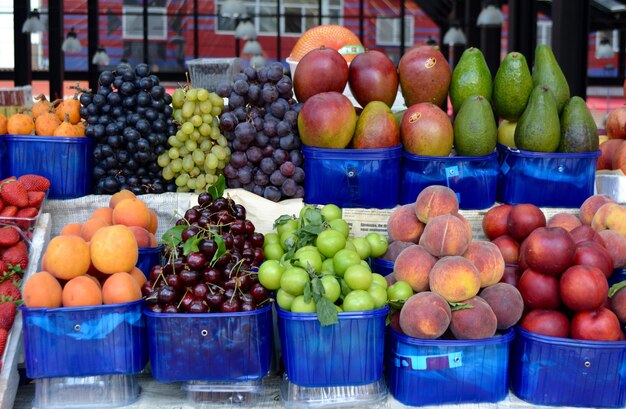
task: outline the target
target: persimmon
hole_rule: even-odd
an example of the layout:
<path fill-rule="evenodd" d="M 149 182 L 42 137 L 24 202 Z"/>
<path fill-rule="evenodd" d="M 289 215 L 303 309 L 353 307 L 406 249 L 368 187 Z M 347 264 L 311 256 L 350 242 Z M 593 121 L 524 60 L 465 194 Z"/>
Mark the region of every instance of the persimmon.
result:
<path fill-rule="evenodd" d="M 7 131 L 9 134 L 20 135 L 31 135 L 34 130 L 35 125 L 31 116 L 23 113 L 13 114 L 8 120 L 7 123 Z"/>
<path fill-rule="evenodd" d="M 55 114 L 51 112 L 45 112 L 37 116 L 35 120 L 35 134 L 39 136 L 51 136 L 57 128 L 61 123 Z"/>
<path fill-rule="evenodd" d="M 31 110 L 31 114 L 34 121 L 40 116 L 47 113 L 52 112 L 53 106 L 50 101 L 49 102 L 43 93 L 35 97 L 36 102 L 35 102 Z"/>

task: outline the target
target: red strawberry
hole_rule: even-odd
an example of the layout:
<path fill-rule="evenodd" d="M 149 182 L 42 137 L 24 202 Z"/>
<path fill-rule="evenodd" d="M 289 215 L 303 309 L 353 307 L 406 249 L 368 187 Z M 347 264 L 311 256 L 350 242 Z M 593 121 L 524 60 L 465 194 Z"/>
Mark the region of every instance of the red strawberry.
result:
<path fill-rule="evenodd" d="M 10 176 L 10 177 L 0 180 L 0 185 L 5 183 L 6 182 L 18 180 L 17 179 L 15 176 Z"/>
<path fill-rule="evenodd" d="M 0 213 L 4 210 L 5 206 L 5 204 L 0 198 Z"/>
<path fill-rule="evenodd" d="M 37 191 L 44 192 L 50 188 L 50 181 L 46 177 L 38 175 L 32 174 L 27 174 L 19 177 L 18 180 L 23 184 L 24 188 L 28 191 Z"/>
<path fill-rule="evenodd" d="M 25 270 L 28 264 L 28 250 L 24 241 L 20 241 L 15 245 L 7 249 L 2 255 L 1 260 L 10 265 L 15 266 L 19 265 L 23 271 Z"/>
<path fill-rule="evenodd" d="M 27 191 L 20 181 L 10 181 L 0 186 L 0 195 L 5 202 L 5 203 L 19 207 L 24 207 L 28 206 L 28 196 Z"/>
<path fill-rule="evenodd" d="M 16 228 L 8 226 L 0 228 L 0 246 L 10 247 L 14 245 L 20 241 L 21 237 L 19 233 Z"/>
<path fill-rule="evenodd" d="M 10 330 L 13 324 L 15 318 L 16 310 L 16 304 L 11 301 L 6 301 L 1 303 L 0 304 L 0 329 Z"/>
<path fill-rule="evenodd" d="M 5 300 L 9 300 L 16 301 L 21 300 L 21 293 L 16 283 L 19 283 L 19 280 L 7 280 L 0 283 L 0 299 L 4 298 Z"/>
<path fill-rule="evenodd" d="M 0 357 L 1 357 L 6 347 L 6 345 L 8 338 L 8 330 L 1 328 L 0 329 Z"/>
<path fill-rule="evenodd" d="M 41 205 L 45 197 L 45 192 L 33 191 L 29 191 L 27 192 L 28 196 L 28 202 L 29 200 L 28 206 L 30 207 L 39 208 Z"/>
<path fill-rule="evenodd" d="M 1 212 L 0 210 L 0 217 L 15 217 L 18 211 L 18 207 L 16 206 L 10 205 L 5 206 Z"/>
<path fill-rule="evenodd" d="M 33 218 L 37 215 L 39 211 L 37 208 L 31 207 L 26 207 L 21 209 L 17 211 L 16 217 L 23 218 Z"/>

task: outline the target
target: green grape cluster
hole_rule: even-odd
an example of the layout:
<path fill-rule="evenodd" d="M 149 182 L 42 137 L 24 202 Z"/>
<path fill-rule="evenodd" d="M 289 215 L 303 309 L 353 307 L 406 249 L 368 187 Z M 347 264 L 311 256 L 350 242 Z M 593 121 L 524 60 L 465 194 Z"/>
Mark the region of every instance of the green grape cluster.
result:
<path fill-rule="evenodd" d="M 162 169 L 162 174 L 165 180 L 174 180 L 178 192 L 191 192 L 200 193 L 204 191 L 206 186 L 215 183 L 225 167 L 229 163 L 231 154 L 227 139 L 221 134 L 218 117 L 222 112 L 224 105 L 223 98 L 203 88 L 186 88 L 175 89 L 172 96 L 173 118 L 178 127 L 176 134 L 168 137 L 169 149 L 158 157 L 157 163 Z"/>

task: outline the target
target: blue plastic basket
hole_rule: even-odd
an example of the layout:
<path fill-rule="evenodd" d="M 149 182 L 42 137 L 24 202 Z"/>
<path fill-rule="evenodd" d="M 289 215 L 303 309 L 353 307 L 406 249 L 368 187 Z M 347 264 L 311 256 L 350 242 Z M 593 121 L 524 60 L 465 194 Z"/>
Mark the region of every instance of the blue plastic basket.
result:
<path fill-rule="evenodd" d="M 0 158 L 3 160 L 0 160 L 0 179 L 3 179 L 9 177 L 8 170 L 8 156 L 6 144 L 6 140 L 4 135 L 0 135 Z"/>
<path fill-rule="evenodd" d="M 7 148 L 7 174 L 19 177 L 24 174 L 37 174 L 47 177 L 51 183 L 48 199 L 69 199 L 87 195 L 91 193 L 92 183 L 92 167 L 93 143 L 91 139 L 86 137 L 54 137 L 7 135 L 5 137 Z"/>
<path fill-rule="evenodd" d="M 268 305 L 255 311 L 231 313 L 203 313 L 199 314 L 183 313 L 179 314 L 157 313 L 144 310 L 147 319 L 151 368 L 153 377 L 157 380 L 163 382 L 198 381 L 245 382 L 260 380 L 269 373 L 272 347 L 272 306 Z"/>
<path fill-rule="evenodd" d="M 85 307 L 41 308 L 20 307 L 22 313 L 26 370 L 28 378 L 76 377 L 102 375 L 129 375 L 139 373 L 147 364 L 147 332 L 142 310 L 143 300 L 126 303 Z"/>
<path fill-rule="evenodd" d="M 340 207 L 355 208 L 394 208 L 398 203 L 400 165 L 402 150 L 401 145 L 391 148 L 365 149 L 331 149 L 317 148 L 303 145 L 302 149 L 306 176 L 305 181 L 305 202 L 311 204 L 334 204 Z"/>
<path fill-rule="evenodd" d="M 387 306 L 375 310 L 359 312 L 345 312 L 339 313 L 338 323 L 323 327 L 319 322 L 316 313 L 294 313 L 278 308 L 278 322 L 282 353 L 286 371 L 289 381 L 299 386 L 312 387 L 356 386 L 374 383 L 381 378 L 384 356 L 384 340 L 385 322 L 388 310 Z"/>
<path fill-rule="evenodd" d="M 532 404 L 558 406 L 598 407 L 624 407 L 626 403 L 626 341 L 611 342 L 578 340 L 545 336 L 526 331 L 520 327 L 516 327 L 517 336 L 513 343 L 510 357 L 511 373 L 511 389 L 519 398 Z"/>
<path fill-rule="evenodd" d="M 401 334 L 389 327 L 388 332 L 389 343 L 386 353 L 386 374 L 387 384 L 391 394 L 399 401 L 406 405 L 415 406 L 454 403 L 496 402 L 506 398 L 508 391 L 508 365 L 509 347 L 515 333 L 511 328 L 501 335 L 485 339 L 469 340 L 418 339 Z"/>
<path fill-rule="evenodd" d="M 594 194 L 595 175 L 597 160 L 600 155 L 600 151 L 578 153 L 542 153 L 519 150 L 498 144 L 498 148 L 500 168 L 497 187 L 497 201 L 512 204 L 530 203 L 540 207 L 579 207 L 589 197 Z"/>
<path fill-rule="evenodd" d="M 373 258 L 371 262 L 371 268 L 373 273 L 377 273 L 383 276 L 386 276 L 393 272 L 395 262 L 379 258 Z"/>
<path fill-rule="evenodd" d="M 147 279 L 150 279 L 150 272 L 153 266 L 160 264 L 161 260 L 161 252 L 163 247 L 164 246 L 160 245 L 156 247 L 142 248 L 138 248 L 138 259 L 135 267 L 139 268 L 143 272 Z"/>
<path fill-rule="evenodd" d="M 477 157 L 460 156 L 442 157 L 421 156 L 404 152 L 401 170 L 400 185 L 400 204 L 414 203 L 419 193 L 425 188 L 432 185 L 441 185 L 449 187 L 456 193 L 459 203 L 459 208 L 469 210 L 490 208 L 495 202 L 498 173 L 499 168 L 497 151 L 491 154 Z"/>

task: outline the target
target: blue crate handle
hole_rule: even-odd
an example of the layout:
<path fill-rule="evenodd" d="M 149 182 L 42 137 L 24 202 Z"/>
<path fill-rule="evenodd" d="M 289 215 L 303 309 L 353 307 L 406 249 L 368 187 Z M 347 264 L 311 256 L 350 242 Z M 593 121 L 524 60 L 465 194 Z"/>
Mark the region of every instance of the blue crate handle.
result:
<path fill-rule="evenodd" d="M 455 177 L 459 177 L 460 175 L 459 169 L 458 166 L 451 166 L 445 168 L 446 181 L 447 187 L 448 187 L 453 190 L 454 190 L 454 188 L 450 186 L 450 178 Z M 457 200 L 459 203 L 461 202 L 460 193 L 455 191 L 456 197 L 457 195 Z"/>
<path fill-rule="evenodd" d="M 348 190 L 349 203 L 351 204 L 359 203 L 361 195 L 360 195 L 358 167 L 355 165 L 350 164 L 346 164 L 346 176 L 347 180 Z"/>
<path fill-rule="evenodd" d="M 101 316 L 81 322 L 75 322 L 73 329 L 69 329 L 65 326 L 56 324 L 55 318 L 48 315 L 28 316 L 26 325 L 31 325 L 58 336 L 63 336 L 80 340 L 92 340 L 103 339 L 109 336 L 117 327 L 125 322 L 133 326 L 143 327 L 146 324 L 141 320 L 142 316 L 141 310 L 122 313 L 114 313 Z"/>
<path fill-rule="evenodd" d="M 436 370 L 457 368 L 462 366 L 462 352 L 452 352 L 452 353 L 440 355 L 403 355 L 395 353 L 393 360 L 394 366 L 403 369 L 416 371 L 423 370 Z"/>

